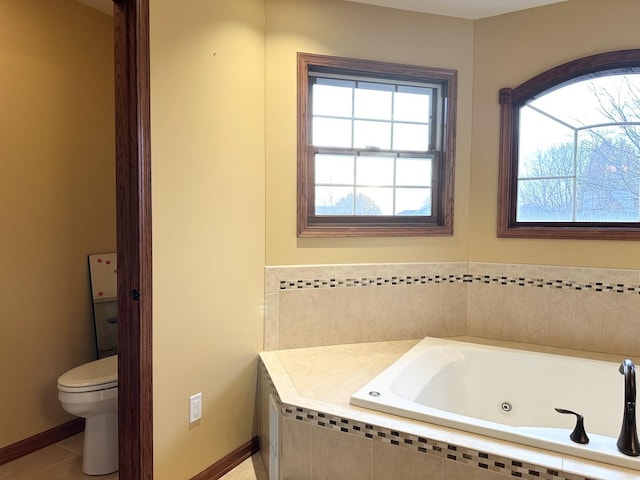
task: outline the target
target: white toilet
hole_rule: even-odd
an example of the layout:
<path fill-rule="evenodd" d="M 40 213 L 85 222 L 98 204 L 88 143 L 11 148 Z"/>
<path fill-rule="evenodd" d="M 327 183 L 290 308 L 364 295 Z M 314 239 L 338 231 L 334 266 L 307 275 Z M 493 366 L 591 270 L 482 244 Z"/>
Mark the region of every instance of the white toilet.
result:
<path fill-rule="evenodd" d="M 64 410 L 76 416 L 86 418 L 85 423 L 82 470 L 86 475 L 101 475 L 118 471 L 118 400 L 117 355 L 113 355 L 81 365 L 61 375 L 57 380 L 58 396 Z"/>

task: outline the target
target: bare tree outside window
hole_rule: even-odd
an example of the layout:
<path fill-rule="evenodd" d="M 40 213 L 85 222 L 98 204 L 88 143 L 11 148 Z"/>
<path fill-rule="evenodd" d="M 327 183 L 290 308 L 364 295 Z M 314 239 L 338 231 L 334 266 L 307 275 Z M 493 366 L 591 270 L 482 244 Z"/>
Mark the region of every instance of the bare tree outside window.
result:
<path fill-rule="evenodd" d="M 598 77 L 569 85 L 551 92 L 553 99 L 538 98 L 524 105 L 522 115 L 524 119 L 521 144 L 531 143 L 539 147 L 520 158 L 518 181 L 517 220 L 525 222 L 640 222 L 640 74 Z M 548 138 L 556 139 L 553 143 L 548 143 Z M 559 102 L 561 96 L 566 97 Z"/>
<path fill-rule="evenodd" d="M 498 237 L 527 238 L 616 239 L 625 240 L 640 240 L 640 48 L 601 53 L 580 58 L 552 68 L 531 78 L 514 88 L 504 88 L 499 91 L 500 115 L 500 151 L 498 221 Z"/>

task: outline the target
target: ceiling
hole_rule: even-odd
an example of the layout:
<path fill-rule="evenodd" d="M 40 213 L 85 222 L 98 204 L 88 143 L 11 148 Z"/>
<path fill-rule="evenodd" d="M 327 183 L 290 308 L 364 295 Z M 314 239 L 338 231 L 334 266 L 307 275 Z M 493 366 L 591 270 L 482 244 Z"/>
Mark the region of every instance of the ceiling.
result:
<path fill-rule="evenodd" d="M 567 0 L 347 0 L 349 1 L 412 11 L 470 19 L 478 19 L 536 7 L 565 1 Z"/>
<path fill-rule="evenodd" d="M 113 0 L 78 0 L 79 2 L 87 5 L 91 7 L 99 10 L 110 15 L 114 14 L 113 13 Z"/>
<path fill-rule="evenodd" d="M 478 19 L 550 4 L 562 2 L 568 0 L 346 0 L 348 1 L 411 11 L 435 14 L 470 19 Z M 113 12 L 113 0 L 77 0 L 80 2 L 109 14 Z"/>

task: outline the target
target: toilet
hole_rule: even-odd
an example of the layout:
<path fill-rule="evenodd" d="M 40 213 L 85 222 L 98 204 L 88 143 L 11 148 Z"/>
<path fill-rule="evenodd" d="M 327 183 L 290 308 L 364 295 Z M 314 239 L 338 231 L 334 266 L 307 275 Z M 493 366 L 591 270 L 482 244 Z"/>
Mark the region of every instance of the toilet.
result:
<path fill-rule="evenodd" d="M 85 423 L 82 468 L 83 473 L 90 475 L 102 475 L 112 473 L 118 470 L 118 387 L 117 369 L 118 361 L 117 355 L 113 355 L 84 364 L 67 371 L 57 379 L 58 397 L 64 410 L 76 416 L 86 418 Z"/>

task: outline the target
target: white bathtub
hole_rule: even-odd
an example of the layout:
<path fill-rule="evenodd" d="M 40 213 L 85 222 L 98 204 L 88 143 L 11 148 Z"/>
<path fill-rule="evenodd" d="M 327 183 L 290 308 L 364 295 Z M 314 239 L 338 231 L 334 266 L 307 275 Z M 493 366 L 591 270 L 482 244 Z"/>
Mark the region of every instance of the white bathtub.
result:
<path fill-rule="evenodd" d="M 350 404 L 414 419 L 598 461 L 640 470 L 640 457 L 629 457 L 618 452 L 616 442 L 621 428 L 624 399 L 624 378 L 618 371 L 619 364 L 585 359 L 488 346 L 427 337 L 352 396 Z M 584 446 L 573 442 L 568 438 L 575 425 L 575 416 L 556 413 L 555 407 L 576 411 L 584 416 L 584 423 L 590 442 Z"/>

